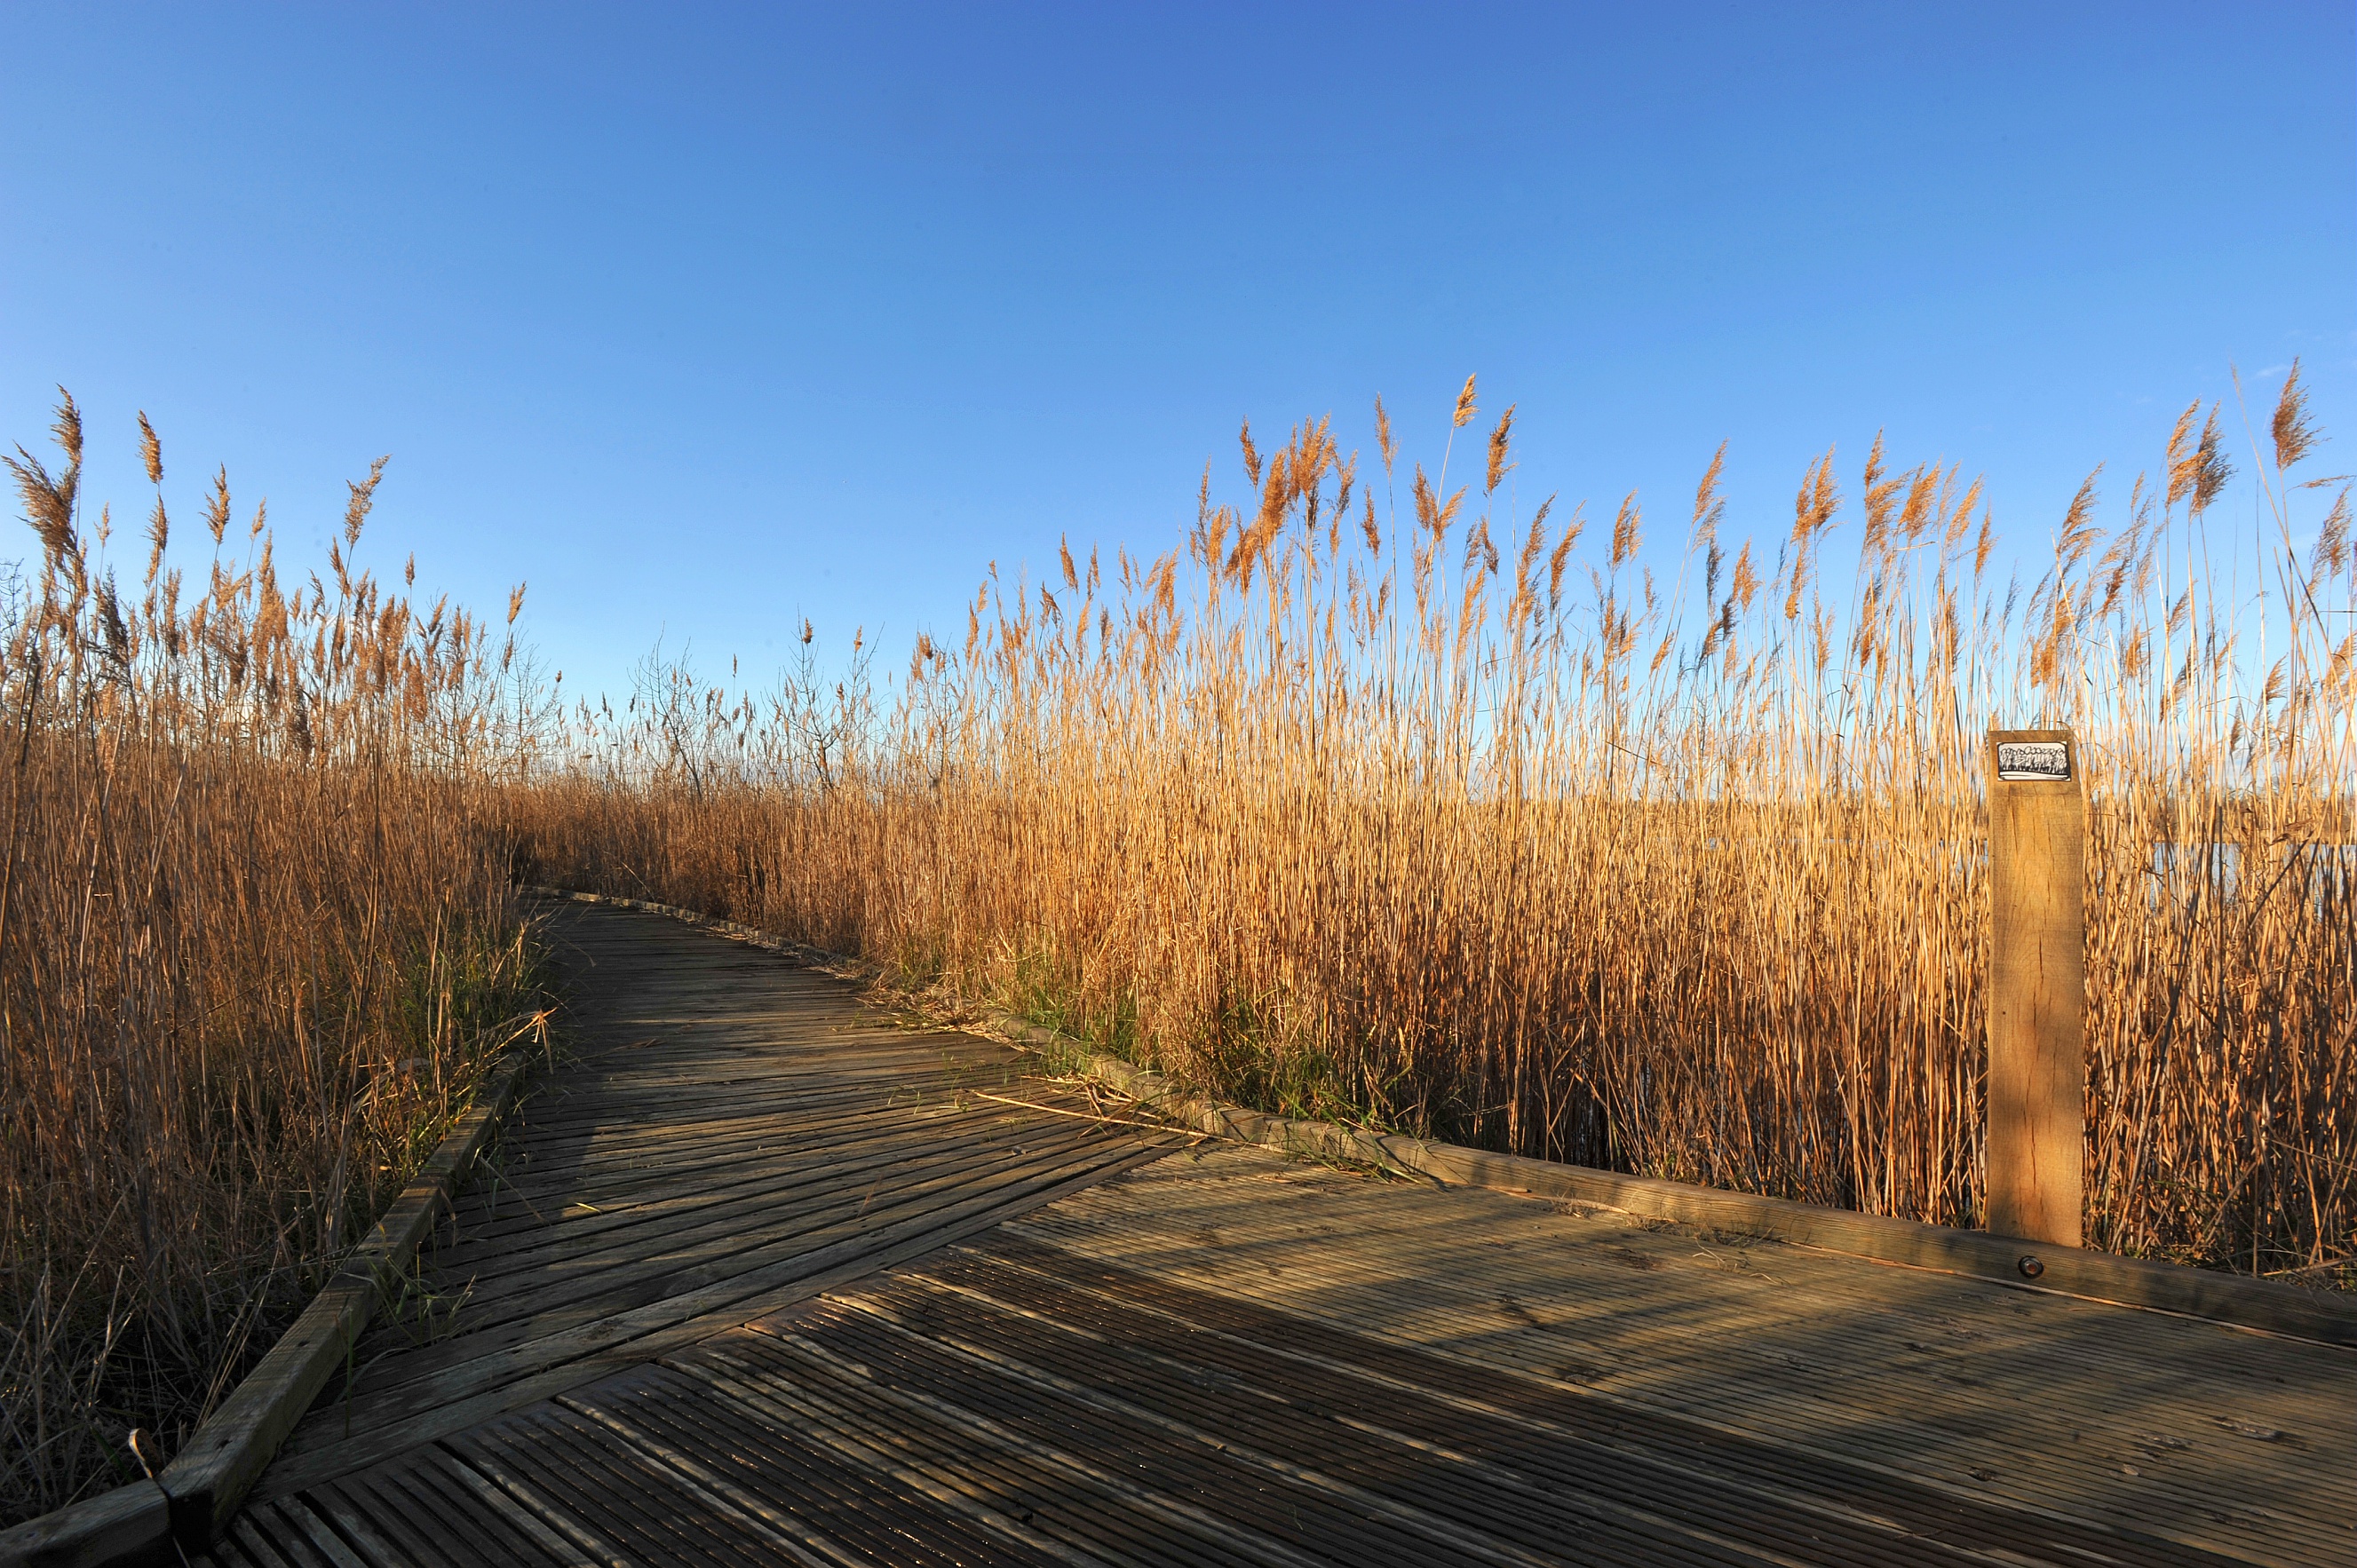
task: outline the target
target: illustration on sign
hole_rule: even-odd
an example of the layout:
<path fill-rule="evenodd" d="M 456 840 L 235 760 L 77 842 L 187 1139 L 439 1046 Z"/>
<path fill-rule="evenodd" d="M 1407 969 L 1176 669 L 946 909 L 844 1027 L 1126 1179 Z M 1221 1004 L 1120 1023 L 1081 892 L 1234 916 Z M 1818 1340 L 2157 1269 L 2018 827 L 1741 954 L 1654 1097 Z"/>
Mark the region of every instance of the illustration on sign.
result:
<path fill-rule="evenodd" d="M 1998 778 L 2007 780 L 2067 781 L 2071 778 L 2067 744 L 2061 742 L 2000 742 L 1997 747 Z"/>

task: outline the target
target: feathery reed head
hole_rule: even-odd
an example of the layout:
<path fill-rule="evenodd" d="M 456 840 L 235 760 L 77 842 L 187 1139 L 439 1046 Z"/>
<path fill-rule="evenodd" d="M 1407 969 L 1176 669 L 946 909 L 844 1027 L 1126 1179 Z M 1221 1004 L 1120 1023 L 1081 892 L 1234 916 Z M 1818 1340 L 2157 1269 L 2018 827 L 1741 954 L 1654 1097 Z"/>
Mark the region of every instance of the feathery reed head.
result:
<path fill-rule="evenodd" d="M 27 521 L 42 542 L 46 568 L 52 573 L 63 570 L 81 582 L 81 548 L 74 528 L 81 466 L 81 424 L 79 411 L 70 393 L 59 388 L 60 400 L 51 429 L 66 461 L 55 476 L 19 444 L 16 457 L 0 456 L 16 479 Z"/>
<path fill-rule="evenodd" d="M 160 451 L 160 441 L 143 409 L 136 414 L 141 435 L 140 446 L 144 467 L 151 484 L 160 485 L 163 472 Z"/>
<path fill-rule="evenodd" d="M 1558 540 L 1549 557 L 1548 604 L 1551 612 L 1559 607 L 1564 578 L 1577 542 L 1584 529 L 1582 508 L 1576 507 L 1572 516 L 1562 528 Z"/>
<path fill-rule="evenodd" d="M 1513 465 L 1508 461 L 1512 427 L 1515 406 L 1511 403 L 1501 415 L 1489 439 L 1484 494 L 1493 494 L 1506 473 Z"/>
<path fill-rule="evenodd" d="M 1641 512 L 1636 502 L 1636 492 L 1631 490 L 1620 503 L 1614 523 L 1609 559 L 1609 565 L 1616 570 L 1632 559 L 1641 542 Z"/>
<path fill-rule="evenodd" d="M 2064 519 L 2056 537 L 2055 552 L 2058 574 L 2066 575 L 2074 568 L 2093 547 L 2099 535 L 2093 516 L 2099 495 L 2097 484 L 2102 469 L 2101 464 L 2083 482 L 2067 509 Z"/>
<path fill-rule="evenodd" d="M 2350 541 L 2352 516 L 2349 489 L 2345 486 L 2338 494 L 2329 513 L 2320 527 L 2311 553 L 2310 576 L 2316 578 L 2328 578 L 2338 575 L 2351 564 Z"/>
<path fill-rule="evenodd" d="M 155 582 L 164 561 L 169 532 L 168 519 L 163 499 L 159 494 L 152 508 L 147 534 L 152 548 L 145 579 L 151 585 Z"/>
<path fill-rule="evenodd" d="M 59 400 L 51 431 L 70 468 L 78 470 L 81 464 L 83 452 L 83 427 L 80 410 L 70 393 L 60 385 L 58 389 Z"/>
<path fill-rule="evenodd" d="M 1476 375 L 1469 375 L 1456 402 L 1452 421 L 1452 429 L 1462 428 L 1479 413 L 1476 404 Z"/>
<path fill-rule="evenodd" d="M 2212 503 L 2234 472 L 2232 463 L 2224 456 L 2217 405 L 2213 404 L 2190 459 L 2187 486 L 2189 511 L 2197 517 Z"/>
<path fill-rule="evenodd" d="M 2276 462 L 2278 474 L 2288 469 L 2307 456 L 2319 439 L 2308 413 L 2308 390 L 2300 383 L 2300 361 L 2296 358 L 2284 381 L 2271 424 Z"/>
<path fill-rule="evenodd" d="M 218 469 L 214 478 L 212 494 L 209 497 L 206 513 L 206 525 L 216 547 L 222 545 L 231 513 L 231 498 L 224 465 Z"/>
<path fill-rule="evenodd" d="M 356 546 L 366 519 L 372 508 L 374 496 L 390 458 L 388 455 L 380 456 L 371 463 L 369 473 L 362 481 L 348 482 L 349 498 L 344 520 L 343 541 L 347 550 Z"/>
<path fill-rule="evenodd" d="M 1692 522 L 1691 540 L 1695 548 L 1707 549 L 1713 547 L 1717 530 L 1724 518 L 1725 503 L 1720 489 L 1727 442 L 1721 441 L 1697 486 Z"/>
<path fill-rule="evenodd" d="M 2166 444 L 2165 461 L 2168 476 L 2165 505 L 2173 508 L 2194 490 L 2198 478 L 2199 461 L 2198 449 L 2190 442 L 2193 424 L 2201 411 L 2198 399 L 2187 406 L 2176 421 Z"/>
<path fill-rule="evenodd" d="M 43 465 L 20 446 L 16 457 L 0 456 L 16 480 L 25 517 L 42 543 L 46 562 L 53 571 L 75 552 L 76 542 L 72 527 L 74 474 L 52 477 Z"/>

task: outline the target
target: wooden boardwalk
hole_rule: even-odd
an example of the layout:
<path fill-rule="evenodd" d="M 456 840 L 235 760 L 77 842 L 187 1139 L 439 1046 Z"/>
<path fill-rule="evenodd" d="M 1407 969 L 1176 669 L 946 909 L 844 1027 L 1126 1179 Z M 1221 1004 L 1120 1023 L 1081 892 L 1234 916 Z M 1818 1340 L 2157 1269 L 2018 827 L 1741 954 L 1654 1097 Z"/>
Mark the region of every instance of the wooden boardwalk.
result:
<path fill-rule="evenodd" d="M 1025 1563 L 2352 1563 L 2357 1553 L 2357 1355 L 2298 1341 L 1475 1189 L 1409 1186 L 1095 1116 L 1084 1090 L 1030 1076 L 1026 1058 L 965 1036 L 891 1029 L 827 977 L 657 916 L 568 907 L 555 918 L 578 962 L 574 1063 L 549 1076 L 427 1262 L 401 1322 L 382 1325 L 305 1422 L 210 1561 L 215 1564 Z"/>

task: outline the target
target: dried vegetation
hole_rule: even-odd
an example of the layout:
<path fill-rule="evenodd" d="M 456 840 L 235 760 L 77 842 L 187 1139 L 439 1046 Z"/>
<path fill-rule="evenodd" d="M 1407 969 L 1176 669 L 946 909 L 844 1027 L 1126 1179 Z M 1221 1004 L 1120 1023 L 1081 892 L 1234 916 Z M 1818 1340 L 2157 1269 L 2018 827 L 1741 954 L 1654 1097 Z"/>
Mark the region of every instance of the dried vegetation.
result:
<path fill-rule="evenodd" d="M 0 605 L 0 1525 L 139 1474 L 125 1434 L 146 1427 L 148 1457 L 161 1462 L 263 1351 L 425 1155 L 499 1044 L 533 1026 L 538 994 L 499 838 L 479 824 L 476 804 L 513 756 L 518 714 L 500 679 L 512 646 L 463 614 L 421 607 L 351 563 L 382 465 L 356 486 L 328 581 L 282 576 L 263 510 L 237 528 L 225 474 L 213 479 L 204 518 L 212 564 L 194 588 L 167 562 L 161 447 L 143 415 L 139 434 L 157 497 L 148 522 L 145 579 L 127 588 L 106 562 L 111 516 L 85 517 L 81 413 L 65 400 L 49 463 L 22 449 L 8 463 L 41 552 Z"/>
<path fill-rule="evenodd" d="M 561 716 L 509 630 L 420 605 L 353 564 L 377 475 L 358 485 L 326 579 L 282 577 L 262 514 L 234 533 L 225 476 L 206 507 L 213 564 L 193 591 L 167 562 L 159 449 L 140 422 L 156 503 L 144 581 L 126 592 L 80 500 L 81 416 L 61 407 L 55 472 L 21 449 L 10 466 L 41 551 L 0 616 L 0 751 L 8 814 L 0 868 L 0 1520 L 128 1476 L 124 1431 L 147 1425 L 165 1453 L 230 1385 L 431 1145 L 492 1053 L 543 1006 L 511 875 L 691 904 L 858 957 L 881 985 L 942 1013 L 1006 1006 L 1243 1101 L 1678 1178 L 1965 1226 L 1979 1218 L 1986 923 L 1980 745 L 1986 727 L 2068 723 L 2082 736 L 2091 801 L 2088 1235 L 2114 1251 L 2345 1284 L 2357 1233 L 2357 599 L 2346 489 L 2292 478 L 2316 444 L 2295 373 L 2255 452 L 2255 526 L 2220 522 L 2230 468 L 2218 410 L 2188 409 L 2158 471 L 2106 513 L 2092 476 L 2024 581 L 1997 562 L 1979 489 L 1940 464 L 1896 467 L 1878 442 L 1847 495 L 1830 453 L 1803 476 L 1788 526 L 1732 537 L 1715 456 L 1678 519 L 1680 565 L 1657 576 L 1635 496 L 1606 510 L 1516 502 L 1512 411 L 1483 422 L 1469 379 L 1433 473 L 1402 460 L 1381 403 L 1365 464 L 1318 420 L 1265 451 L 1243 431 L 1244 502 L 1215 505 L 1209 468 L 1186 546 L 1152 561 L 1064 550 L 1048 579 L 984 581 L 957 646 L 925 635 L 888 681 L 863 643 L 830 667 L 805 624 L 797 668 L 759 694 L 651 658 L 630 699 Z"/>
<path fill-rule="evenodd" d="M 2091 802 L 2088 1233 L 2101 1248 L 2329 1282 L 2357 1249 L 2356 634 L 2347 494 L 2293 478 L 2316 442 L 2295 373 L 2257 456 L 2257 528 L 2222 526 L 2215 504 L 2231 474 L 2218 409 L 2190 408 L 2106 528 L 2092 476 L 2024 581 L 2000 572 L 1979 488 L 1939 464 L 1896 467 L 1878 442 L 1847 496 L 1830 453 L 1803 476 L 1789 524 L 1764 540 L 1728 538 L 1717 456 L 1678 519 L 1683 560 L 1666 582 L 1640 559 L 1649 521 L 1633 496 L 1600 512 L 1513 503 L 1513 410 L 1495 420 L 1473 484 L 1448 488 L 1454 445 L 1479 439 L 1474 384 L 1458 398 L 1437 473 L 1403 464 L 1380 403 L 1372 462 L 1344 455 L 1321 420 L 1265 452 L 1243 432 L 1243 505 L 1214 505 L 1208 469 L 1187 548 L 1150 562 L 1065 550 L 1046 582 L 985 581 L 959 648 L 920 637 L 903 681 L 878 682 L 863 650 L 835 676 L 808 659 L 776 691 L 743 693 L 651 660 L 624 711 L 576 712 L 573 768 L 518 800 L 518 831 L 540 878 L 699 907 L 862 957 L 884 981 L 954 1008 L 1006 1004 L 1258 1106 L 1406 1128 L 1509 1150 L 1963 1226 L 1982 1214 L 1986 728 L 2070 724 L 2083 736 Z"/>

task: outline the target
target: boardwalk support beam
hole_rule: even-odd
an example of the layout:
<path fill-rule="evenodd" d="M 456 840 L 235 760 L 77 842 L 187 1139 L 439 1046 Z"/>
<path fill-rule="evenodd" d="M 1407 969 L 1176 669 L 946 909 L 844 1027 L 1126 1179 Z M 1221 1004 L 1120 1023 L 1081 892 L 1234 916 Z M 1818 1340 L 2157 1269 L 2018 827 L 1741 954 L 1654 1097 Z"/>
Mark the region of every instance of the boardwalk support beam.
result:
<path fill-rule="evenodd" d="M 159 1477 L 122 1486 L 0 1532 L 0 1568 L 122 1568 L 181 1563 L 185 1552 L 207 1548 L 316 1395 L 341 1366 L 378 1305 L 408 1267 L 516 1096 L 530 1066 L 529 1051 L 517 1047 L 496 1060 L 475 1092 L 472 1103 L 358 1249 L 284 1336 L 198 1430 Z"/>

